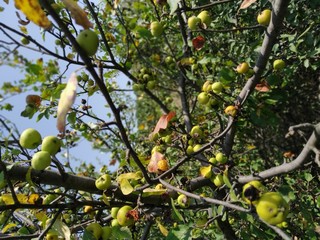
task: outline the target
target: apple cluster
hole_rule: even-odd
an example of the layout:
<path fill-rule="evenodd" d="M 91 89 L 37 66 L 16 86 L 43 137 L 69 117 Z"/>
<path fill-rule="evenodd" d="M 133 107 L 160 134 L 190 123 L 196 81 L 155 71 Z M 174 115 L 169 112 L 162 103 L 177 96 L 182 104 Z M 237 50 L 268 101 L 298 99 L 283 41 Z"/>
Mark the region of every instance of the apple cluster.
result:
<path fill-rule="evenodd" d="M 29 149 L 35 149 L 41 145 L 41 150 L 37 152 L 32 156 L 31 163 L 32 168 L 36 170 L 43 170 L 48 167 L 51 163 L 51 156 L 54 156 L 60 149 L 62 145 L 62 141 L 58 138 L 55 136 L 47 136 L 42 139 L 41 134 L 35 129 L 31 128 L 27 128 L 21 133 L 19 141 L 21 147 Z"/>
<path fill-rule="evenodd" d="M 262 220 L 271 225 L 276 225 L 279 227 L 283 227 L 287 224 L 285 220 L 289 212 L 289 205 L 283 197 L 281 193 L 277 192 L 268 192 L 266 188 L 260 181 L 255 180 L 247 183 L 243 186 L 242 195 L 243 200 L 248 204 L 255 206 L 256 211 L 258 215 Z"/>
<path fill-rule="evenodd" d="M 145 88 L 149 89 L 150 90 L 154 89 L 156 86 L 156 80 L 155 82 L 153 73 L 146 68 L 142 68 L 139 70 L 138 77 L 137 75 L 138 82 L 133 84 L 132 87 L 132 89 L 136 92 L 144 89 Z"/>
<path fill-rule="evenodd" d="M 209 27 L 211 23 L 212 20 L 209 12 L 205 10 L 203 11 L 202 11 L 196 16 L 194 15 L 189 17 L 187 23 L 190 30 L 196 30 L 200 27 L 205 29 Z"/>

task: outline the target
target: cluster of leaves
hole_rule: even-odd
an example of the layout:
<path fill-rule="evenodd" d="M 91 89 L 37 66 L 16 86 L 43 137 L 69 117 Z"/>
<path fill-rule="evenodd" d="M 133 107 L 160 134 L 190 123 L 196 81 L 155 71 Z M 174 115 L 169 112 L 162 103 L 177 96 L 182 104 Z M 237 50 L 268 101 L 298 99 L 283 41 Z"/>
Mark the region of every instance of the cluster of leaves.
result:
<path fill-rule="evenodd" d="M 268 239 L 289 235 L 299 238 L 317 239 L 320 230 L 319 155 L 316 144 L 304 147 L 319 120 L 319 57 L 320 50 L 318 1 L 300 1 L 281 8 L 282 1 L 252 1 L 162 0 L 148 1 L 128 0 L 91 3 L 86 0 L 77 4 L 71 0 L 53 1 L 41 0 L 41 8 L 46 14 L 41 13 L 30 20 L 47 30 L 41 33 L 45 43 L 28 34 L 33 23 L 19 18 L 20 30 L 14 30 L 1 19 L 0 30 L 5 33 L 11 43 L 0 51 L 1 62 L 25 69 L 25 78 L 18 82 L 4 82 L 1 87 L 1 98 L 25 91 L 34 91 L 26 100 L 26 107 L 21 116 L 40 120 L 56 118 L 59 99 L 66 85 L 63 81 L 69 68 L 77 68 L 77 98 L 81 101 L 68 107 L 67 124 L 56 134 L 64 141 L 63 149 L 77 148 L 77 142 L 85 138 L 97 149 L 111 153 L 111 157 L 98 172 L 92 164 L 85 163 L 73 170 L 68 160 L 61 164 L 63 156 L 56 155 L 50 170 L 38 172 L 30 169 L 30 160 L 35 150 L 27 150 L 18 145 L 19 132 L 9 130 L 14 127 L 1 117 L 1 141 L 0 184 L 2 197 L 0 225 L 4 234 L 16 233 L 28 238 L 44 237 L 52 229 L 67 240 L 80 236 L 88 240 L 93 237 L 84 228 L 94 220 L 105 226 L 111 226 L 110 208 L 129 205 L 135 208 L 135 225 L 130 227 L 113 226 L 113 238 L 158 239 L 160 235 L 168 239 L 221 239 L 251 238 Z M 270 190 L 279 191 L 290 204 L 287 228 L 282 230 L 259 221 L 255 211 L 241 200 L 241 185 L 253 179 L 263 179 Z M 74 39 L 80 30 L 78 25 L 85 29 L 92 28 L 100 39 L 99 51 L 90 59 Z M 112 175 L 112 186 L 103 192 L 95 187 L 94 180 L 116 163 L 120 166 Z M 256 15 L 265 8 L 274 9 L 279 15 L 274 14 L 270 26 L 279 21 L 274 30 L 257 24 Z M 203 24 L 191 31 L 188 25 L 188 18 L 207 10 L 211 18 L 210 24 Z M 41 58 L 33 62 L 18 52 L 25 47 L 52 57 L 47 61 Z M 156 37 L 150 29 L 151 23 L 156 21 L 163 25 L 163 32 Z M 280 71 L 274 71 L 272 64 L 275 59 L 284 59 L 286 67 Z M 236 67 L 246 61 L 251 69 L 245 74 L 237 74 Z M 99 94 L 106 100 L 100 106 L 90 106 L 90 100 Z M 183 206 L 176 201 L 179 194 L 185 194 L 192 203 Z M 221 91 L 206 90 L 205 86 L 219 81 L 223 87 Z M 207 92 L 209 104 L 201 104 L 198 97 L 201 92 Z M 290 126 L 309 122 L 291 130 L 296 134 L 286 135 Z M 269 34 L 276 36 L 267 48 L 263 46 L 268 40 Z M 2 110 L 11 110 L 14 106 L 6 103 L 0 105 Z M 298 157 L 303 158 L 296 167 L 290 168 Z M 18 0 L 21 11 L 28 3 Z M 29 40 L 28 45 L 19 41 L 20 36 Z M 223 111 L 231 105 L 235 114 Z M 48 39 L 53 39 L 51 48 L 47 46 Z M 276 19 L 285 14 L 284 21 Z M 117 80 L 125 78 L 126 84 Z M 265 171 L 275 168 L 271 174 Z M 103 107 L 105 114 L 99 112 Z M 287 167 L 293 171 L 287 173 Z"/>

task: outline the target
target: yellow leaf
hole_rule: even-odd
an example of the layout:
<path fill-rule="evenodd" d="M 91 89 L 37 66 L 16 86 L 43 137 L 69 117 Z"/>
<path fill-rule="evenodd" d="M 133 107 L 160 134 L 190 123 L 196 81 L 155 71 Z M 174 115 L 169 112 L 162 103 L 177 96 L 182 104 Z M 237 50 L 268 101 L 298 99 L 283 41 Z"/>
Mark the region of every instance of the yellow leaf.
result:
<path fill-rule="evenodd" d="M 120 182 L 124 179 L 129 179 L 138 180 L 142 178 L 142 175 L 140 173 L 134 172 L 128 172 L 130 173 L 125 173 L 120 175 L 117 177 L 117 181 Z"/>
<path fill-rule="evenodd" d="M 143 197 L 154 196 L 161 195 L 165 193 L 166 193 L 167 190 L 165 189 L 158 189 L 146 188 L 145 190 L 144 188 L 142 195 Z"/>
<path fill-rule="evenodd" d="M 133 188 L 128 180 L 128 179 L 125 178 L 121 180 L 120 183 L 120 188 L 122 192 L 124 195 L 128 195 L 133 192 L 134 188 Z"/>
<path fill-rule="evenodd" d="M 39 26 L 45 28 L 43 29 L 47 29 L 51 27 L 51 23 L 47 17 L 45 13 L 41 7 L 38 0 L 15 0 L 15 7 L 23 12 L 29 20 L 33 22 Z"/>
<path fill-rule="evenodd" d="M 78 82 L 77 80 L 77 76 L 75 72 L 73 72 L 70 77 L 67 84 L 65 89 L 62 91 L 58 105 L 57 114 L 57 128 L 60 132 L 64 132 L 66 123 L 65 124 L 67 114 L 74 102 L 76 97 L 76 90 Z"/>
<path fill-rule="evenodd" d="M 18 225 L 14 223 L 11 223 L 7 224 L 7 225 L 3 227 L 2 232 L 2 233 L 6 233 L 7 231 L 8 230 L 13 227 L 17 226 Z"/>
<path fill-rule="evenodd" d="M 162 225 L 158 220 L 157 223 L 157 224 L 161 233 L 166 237 L 167 236 L 169 232 L 166 228 L 166 227 Z"/>
<path fill-rule="evenodd" d="M 62 0 L 62 1 L 66 7 L 70 12 L 72 17 L 78 25 L 82 26 L 85 29 L 92 28 L 93 26 L 93 25 L 89 20 L 87 16 L 87 14 L 83 9 L 79 7 L 76 1 L 72 0 Z"/>

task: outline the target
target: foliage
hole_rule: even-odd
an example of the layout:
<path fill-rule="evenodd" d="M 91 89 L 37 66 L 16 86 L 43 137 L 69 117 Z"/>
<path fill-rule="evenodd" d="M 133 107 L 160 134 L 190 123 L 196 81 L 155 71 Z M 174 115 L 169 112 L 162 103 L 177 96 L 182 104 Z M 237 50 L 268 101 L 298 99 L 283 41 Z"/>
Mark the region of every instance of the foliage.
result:
<path fill-rule="evenodd" d="M 4 18 L 0 22 L 1 33 L 0 64 L 23 70 L 24 76 L 20 81 L 7 80 L 1 83 L 0 100 L 22 93 L 29 93 L 21 117 L 46 121 L 60 119 L 56 135 L 63 141 L 62 152 L 52 157 L 51 166 L 42 172 L 31 168 L 31 158 L 40 148 L 33 150 L 23 148 L 19 143 L 19 133 L 11 119 L 0 116 L 1 159 L 0 164 L 0 224 L 3 236 L 15 239 L 44 238 L 48 232 L 57 234 L 60 239 L 95 239 L 86 226 L 93 222 L 112 227 L 111 239 L 318 239 L 320 234 L 319 155 L 319 72 L 320 66 L 319 1 L 248 1 L 166 0 L 144 1 L 132 0 L 91 2 L 87 1 L 57 0 L 26 1 L 18 0 L 19 8 L 27 15 L 32 13 L 32 23 L 19 11 L 16 17 L 19 28 L 14 28 Z M 261 180 L 268 191 L 278 191 L 290 205 L 289 214 L 282 225 L 272 226 L 259 219 L 254 206 L 250 206 L 241 197 L 242 185 L 253 180 Z M 97 150 L 110 153 L 110 158 L 98 172 L 92 163 L 83 162 L 76 170 L 70 164 L 70 159 L 61 153 L 76 147 L 84 138 Z M 80 31 L 91 27 L 100 39 L 98 52 L 90 58 L 75 39 Z M 112 208 L 126 206 L 133 207 L 125 216 L 134 220 L 134 225 L 120 226 L 111 215 Z M 206 9 L 211 17 L 191 31 L 187 23 L 189 17 L 196 16 Z M 255 17 L 265 8 L 272 9 L 273 13 L 269 27 L 259 26 Z M 97 190 L 94 180 L 107 173 L 111 175 L 113 185 L 104 191 Z M 153 21 L 161 22 L 163 29 L 159 36 L 149 29 Z M 15 103 L 0 101 L 1 111 L 10 111 L 15 108 Z M 273 62 L 278 59 L 285 60 L 285 69 L 273 70 Z M 102 106 L 92 106 L 89 101 L 97 95 L 103 96 Z M 246 61 L 251 68 L 245 73 L 237 73 L 237 66 Z M 25 48 L 40 55 L 37 60 L 23 54 Z M 222 82 L 223 90 L 211 89 L 213 82 Z M 38 16 L 30 6 L 31 2 L 41 6 Z M 180 194 L 187 196 L 187 204 L 176 201 Z M 65 91 L 66 79 L 73 79 L 72 88 Z M 57 114 L 58 104 L 67 116 Z M 34 35 L 35 22 L 46 29 L 35 28 L 38 35 Z M 200 92 L 207 98 L 198 102 Z M 116 163 L 117 171 L 110 171 Z M 74 93 L 79 101 L 74 102 Z M 10 6 L 4 5 L 3 12 Z"/>

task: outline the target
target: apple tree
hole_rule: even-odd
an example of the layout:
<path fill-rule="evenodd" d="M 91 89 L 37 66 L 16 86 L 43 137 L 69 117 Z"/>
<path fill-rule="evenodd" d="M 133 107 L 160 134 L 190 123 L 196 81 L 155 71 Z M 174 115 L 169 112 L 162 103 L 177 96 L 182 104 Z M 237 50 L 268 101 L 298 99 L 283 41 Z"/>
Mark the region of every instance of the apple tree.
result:
<path fill-rule="evenodd" d="M 287 0 L 156 0 L 152 1 L 124 0 L 84 1 L 64 0 L 6 0 L 1 7 L 2 12 L 11 11 L 12 19 L 0 18 L 0 63 L 24 74 L 20 80 L 6 79 L 1 81 L 0 124 L 1 149 L 0 172 L 0 239 L 252 239 L 320 239 L 320 161 L 319 157 L 320 117 L 319 71 L 320 67 L 320 4 L 318 0 L 291 1 Z M 23 93 L 28 94 L 19 117 L 32 119 L 57 129 L 55 136 L 46 136 L 37 130 L 37 124 L 22 130 L 16 127 L 16 119 L 8 119 L 5 113 L 16 108 L 16 103 L 8 101 L 9 97 Z M 109 153 L 101 166 L 90 159 L 90 149 L 80 165 L 74 166 L 68 150 L 79 148 L 78 144 L 84 140 L 89 142 L 92 150 Z M 96 104 L 91 104 L 96 96 L 103 100 Z"/>

